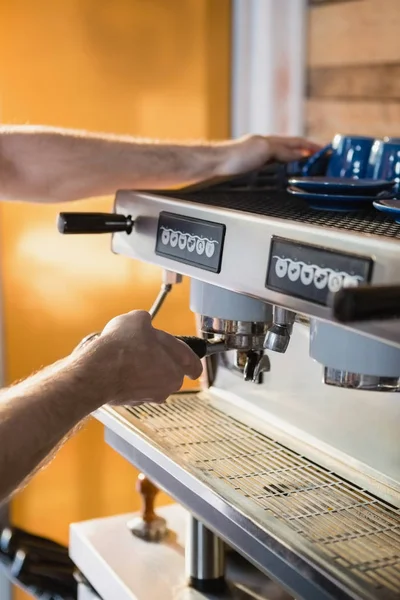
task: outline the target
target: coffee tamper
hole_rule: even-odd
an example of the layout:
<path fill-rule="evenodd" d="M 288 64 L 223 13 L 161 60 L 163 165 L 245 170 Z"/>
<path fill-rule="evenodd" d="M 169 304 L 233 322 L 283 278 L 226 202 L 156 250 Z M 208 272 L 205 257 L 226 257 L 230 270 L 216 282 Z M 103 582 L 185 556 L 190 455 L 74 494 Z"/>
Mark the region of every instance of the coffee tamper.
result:
<path fill-rule="evenodd" d="M 131 532 L 137 537 L 150 542 L 158 542 L 163 540 L 166 536 L 168 531 L 165 519 L 157 515 L 154 508 L 155 499 L 159 491 L 157 487 L 142 473 L 138 476 L 137 485 L 137 490 L 141 496 L 142 502 L 142 506 L 141 515 L 129 521 L 127 525 Z"/>

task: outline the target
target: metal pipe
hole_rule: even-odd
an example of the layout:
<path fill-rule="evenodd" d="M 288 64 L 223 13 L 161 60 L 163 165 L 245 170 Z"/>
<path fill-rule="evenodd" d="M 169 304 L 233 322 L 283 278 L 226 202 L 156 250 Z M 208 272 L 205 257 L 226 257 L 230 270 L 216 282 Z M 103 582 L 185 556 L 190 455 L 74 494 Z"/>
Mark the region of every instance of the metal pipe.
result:
<path fill-rule="evenodd" d="M 225 549 L 223 541 L 219 538 L 194 517 L 190 514 L 187 531 L 187 538 L 185 552 L 186 573 L 190 586 L 203 593 L 216 593 L 222 591 L 225 586 L 225 580 L 224 576 L 225 566 Z"/>

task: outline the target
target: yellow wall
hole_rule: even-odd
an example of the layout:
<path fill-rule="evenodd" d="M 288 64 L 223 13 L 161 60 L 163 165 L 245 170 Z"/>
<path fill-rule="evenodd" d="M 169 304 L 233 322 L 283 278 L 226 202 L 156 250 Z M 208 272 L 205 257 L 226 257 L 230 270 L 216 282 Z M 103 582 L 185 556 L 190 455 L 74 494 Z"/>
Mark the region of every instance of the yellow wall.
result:
<path fill-rule="evenodd" d="M 139 136 L 184 138 L 226 137 L 228 133 L 229 45 L 229 0 L 32 0 L 0 0 L 0 123 L 37 123 L 134 134 Z M 55 219 L 58 212 L 68 206 L 32 206 L 16 203 L 0 205 L 0 255 L 4 302 L 6 373 L 7 383 L 16 380 L 69 352 L 84 335 L 99 328 L 114 315 L 135 308 L 149 308 L 158 290 L 160 273 L 158 269 L 110 254 L 108 237 L 63 238 L 56 233 Z M 100 425 L 92 421 L 83 431 L 66 444 L 49 468 L 40 473 L 13 502 L 13 519 L 18 525 L 67 543 L 69 522 L 134 509 L 138 506 L 134 490 L 136 472 L 104 444 Z M 171 298 L 157 320 L 157 326 L 178 334 L 193 332 L 193 319 L 187 308 L 187 281 Z M 110 210 L 112 198 L 82 202 L 77 208 L 84 210 Z"/>

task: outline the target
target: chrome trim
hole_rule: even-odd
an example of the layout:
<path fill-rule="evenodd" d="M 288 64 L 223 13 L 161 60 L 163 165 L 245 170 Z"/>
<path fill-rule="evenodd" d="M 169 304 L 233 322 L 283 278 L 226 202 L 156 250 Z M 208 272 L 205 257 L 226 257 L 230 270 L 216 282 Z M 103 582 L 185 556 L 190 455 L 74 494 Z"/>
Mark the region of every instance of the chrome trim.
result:
<path fill-rule="evenodd" d="M 215 336 L 224 341 L 226 350 L 238 350 L 242 351 L 249 350 L 262 350 L 265 337 L 269 327 L 270 323 L 260 322 L 251 322 L 227 320 L 200 315 L 200 331 L 205 334 Z"/>
<path fill-rule="evenodd" d="M 386 392 L 400 392 L 400 377 L 386 377 L 367 375 L 345 371 L 328 367 L 324 367 L 324 383 L 327 385 L 348 389 L 369 391 Z"/>

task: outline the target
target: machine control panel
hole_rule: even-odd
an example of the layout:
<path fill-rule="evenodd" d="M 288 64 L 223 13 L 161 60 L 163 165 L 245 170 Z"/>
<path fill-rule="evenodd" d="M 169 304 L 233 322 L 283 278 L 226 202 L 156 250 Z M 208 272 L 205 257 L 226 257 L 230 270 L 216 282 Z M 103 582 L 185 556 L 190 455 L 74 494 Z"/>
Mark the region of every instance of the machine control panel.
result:
<path fill-rule="evenodd" d="M 343 287 L 354 287 L 371 281 L 373 261 L 370 257 L 366 257 L 334 251 L 330 249 L 305 244 L 277 237 L 273 237 L 271 242 L 269 263 L 266 281 L 266 288 L 322 305 L 326 305 L 330 293 L 339 291 Z"/>
<path fill-rule="evenodd" d="M 220 273 L 225 233 L 225 225 L 166 212 L 161 212 L 159 216 L 155 254 L 216 273 Z"/>

